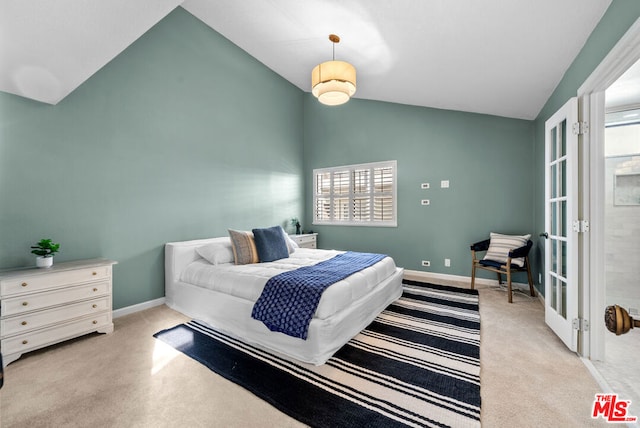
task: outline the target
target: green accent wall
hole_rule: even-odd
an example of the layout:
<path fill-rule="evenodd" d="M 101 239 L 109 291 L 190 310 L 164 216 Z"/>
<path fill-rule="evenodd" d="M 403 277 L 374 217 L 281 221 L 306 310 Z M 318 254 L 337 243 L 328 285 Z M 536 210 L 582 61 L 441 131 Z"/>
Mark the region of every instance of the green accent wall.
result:
<path fill-rule="evenodd" d="M 356 99 L 340 107 L 325 107 L 179 7 L 57 105 L 47 105 L 0 92 L 0 269 L 34 265 L 29 246 L 45 236 L 63 244 L 56 261 L 105 256 L 120 262 L 114 269 L 114 309 L 164 297 L 163 245 L 167 242 L 226 235 L 228 228 L 244 229 L 282 224 L 294 216 L 303 219 L 303 229 L 318 231 L 320 247 L 382 252 L 392 255 L 400 267 L 461 276 L 470 276 L 470 243 L 487 238 L 490 231 L 533 234 L 535 270 L 541 270 L 542 247 L 536 237 L 544 229 L 544 121 L 572 95 L 640 14 L 640 1 L 615 0 L 535 121 L 522 120 Z M 312 169 L 386 160 L 398 160 L 398 228 L 312 226 Z M 450 180 L 450 189 L 440 189 L 440 180 Z M 432 268 L 422 268 L 420 261 L 430 259 Z M 421 206 L 420 199 L 431 199 L 430 206 Z M 424 181 L 432 185 L 427 191 L 419 187 Z M 444 258 L 451 258 L 451 267 L 444 267 Z"/>
<path fill-rule="evenodd" d="M 0 267 L 34 266 L 35 260 L 28 247 L 44 236 L 62 244 L 56 262 L 81 258 L 104 257 L 115 260 L 113 305 L 117 309 L 164 296 L 163 245 L 167 242 L 226 235 L 228 227 L 242 229 L 283 224 L 293 216 L 303 216 L 302 140 L 303 136 L 303 92 L 179 7 L 57 105 L 48 105 L 0 92 Z"/>
<path fill-rule="evenodd" d="M 320 247 L 388 253 L 398 265 L 407 269 L 466 276 L 471 274 L 470 244 L 488 238 L 490 232 L 521 234 L 532 233 L 533 221 L 533 122 L 492 116 L 403 105 L 384 102 L 354 99 L 339 107 L 325 107 L 307 93 L 305 100 L 304 166 L 306 181 L 306 220 L 303 227 L 320 233 L 319 240 Z M 312 226 L 312 169 L 397 159 L 398 188 L 398 227 Z M 441 180 L 450 180 L 450 189 L 439 188 Z M 421 260 L 431 260 L 431 268 L 422 268 Z M 430 190 L 420 189 L 423 182 L 430 182 Z M 421 199 L 430 199 L 430 206 L 421 206 Z M 451 267 L 444 267 L 444 258 L 451 258 Z"/>
<path fill-rule="evenodd" d="M 544 232 L 545 226 L 544 222 L 545 208 L 544 200 L 545 170 L 544 158 L 545 152 L 545 122 L 549 118 L 572 97 L 576 96 L 579 88 L 593 72 L 631 26 L 640 16 L 640 1 L 634 0 L 614 0 L 561 80 L 535 120 L 534 133 L 535 142 L 533 162 L 536 173 L 534 183 L 534 221 L 536 234 Z M 537 268 L 543 271 L 543 260 L 544 242 L 540 240 L 536 250 Z M 544 285 L 540 289 L 544 294 Z"/>

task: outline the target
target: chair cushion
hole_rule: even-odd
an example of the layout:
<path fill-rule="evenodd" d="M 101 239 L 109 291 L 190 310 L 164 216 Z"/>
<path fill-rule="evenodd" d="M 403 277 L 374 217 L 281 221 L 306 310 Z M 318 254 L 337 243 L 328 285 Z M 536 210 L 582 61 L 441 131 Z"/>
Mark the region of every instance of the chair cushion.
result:
<path fill-rule="evenodd" d="M 527 245 L 527 242 L 531 235 L 505 235 L 491 232 L 490 235 L 490 245 L 482 261 L 493 261 L 502 264 L 506 264 L 509 252 L 516 249 Z M 513 258 L 511 264 L 523 268 L 525 259 L 523 258 Z"/>
<path fill-rule="evenodd" d="M 485 259 L 479 261 L 479 263 L 483 266 L 493 267 L 496 268 L 501 268 L 506 265 L 504 264 L 506 263 L 502 263 L 491 260 L 483 260 Z"/>

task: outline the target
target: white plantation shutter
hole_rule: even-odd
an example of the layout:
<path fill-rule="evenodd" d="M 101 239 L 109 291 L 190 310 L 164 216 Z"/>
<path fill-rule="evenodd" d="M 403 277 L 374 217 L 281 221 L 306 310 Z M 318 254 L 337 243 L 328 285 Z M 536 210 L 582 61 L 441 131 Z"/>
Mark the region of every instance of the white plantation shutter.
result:
<path fill-rule="evenodd" d="M 371 199 L 370 195 L 371 191 L 371 181 L 370 183 L 371 172 L 369 168 L 359 168 L 352 171 L 353 179 L 353 206 L 352 217 L 353 221 L 370 221 L 371 217 Z"/>
<path fill-rule="evenodd" d="M 314 218 L 320 221 L 330 221 L 331 217 L 331 202 L 329 198 L 317 198 L 315 202 L 315 207 Z"/>
<path fill-rule="evenodd" d="M 320 195 L 330 195 L 330 187 L 331 175 L 328 171 L 324 173 L 320 173 L 315 175 L 316 179 L 316 193 Z"/>
<path fill-rule="evenodd" d="M 333 193 L 336 195 L 342 195 L 349 194 L 350 190 L 350 175 L 348 170 L 344 171 L 336 171 L 332 173 L 333 181 Z"/>
<path fill-rule="evenodd" d="M 316 196 L 314 199 L 314 218 L 318 218 L 321 221 L 329 221 L 331 218 L 331 201 L 330 197 L 331 193 L 331 173 L 327 172 L 323 173 L 315 174 L 315 192 Z"/>
<path fill-rule="evenodd" d="M 396 211 L 396 177 L 397 161 L 387 161 L 374 163 L 319 169 L 314 170 L 314 224 L 356 225 L 371 226 L 397 226 Z"/>
<path fill-rule="evenodd" d="M 374 168 L 373 215 L 375 221 L 387 221 L 393 219 L 394 203 L 395 198 L 394 193 L 394 182 L 394 170 L 390 167 L 383 167 L 379 168 Z"/>

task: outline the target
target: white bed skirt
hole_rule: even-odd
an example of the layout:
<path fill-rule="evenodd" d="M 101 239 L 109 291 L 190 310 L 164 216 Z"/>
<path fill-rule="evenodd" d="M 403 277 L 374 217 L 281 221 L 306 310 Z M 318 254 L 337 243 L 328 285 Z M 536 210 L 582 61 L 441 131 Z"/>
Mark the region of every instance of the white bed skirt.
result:
<path fill-rule="evenodd" d="M 373 288 L 371 292 L 356 301 L 350 306 L 325 319 L 312 319 L 309 328 L 307 341 L 280 333 L 271 331 L 261 322 L 250 317 L 254 303 L 247 300 L 179 281 L 181 270 L 199 257 L 195 250 L 199 246 L 229 238 L 213 238 L 209 239 L 171 243 L 165 245 L 165 283 L 166 305 L 192 318 L 197 319 L 244 341 L 279 353 L 286 357 L 291 357 L 304 362 L 318 365 L 322 364 L 349 340 L 363 329 L 387 306 L 402 295 L 402 284 L 403 268 L 396 268 L 395 273 Z"/>

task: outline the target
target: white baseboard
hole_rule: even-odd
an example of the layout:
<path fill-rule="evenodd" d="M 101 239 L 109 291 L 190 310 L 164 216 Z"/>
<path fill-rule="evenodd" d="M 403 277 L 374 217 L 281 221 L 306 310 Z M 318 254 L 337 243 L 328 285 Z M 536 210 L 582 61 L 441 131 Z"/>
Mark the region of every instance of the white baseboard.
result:
<path fill-rule="evenodd" d="M 470 288 L 471 278 L 466 276 L 453 275 L 421 271 L 409 270 L 404 270 L 404 278 L 410 280 L 426 282 L 442 285 L 461 286 L 466 288 Z M 476 278 L 475 280 L 476 286 L 498 286 L 498 281 L 484 278 Z M 529 288 L 528 284 L 513 282 L 512 285 L 514 288 L 523 289 L 528 292 Z"/>
<path fill-rule="evenodd" d="M 432 283 L 442 285 L 448 285 L 469 288 L 470 286 L 471 278 L 466 276 L 453 275 L 421 271 L 409 270 L 405 269 L 404 274 L 405 279 Z M 113 311 L 113 319 L 117 318 L 147 309 L 165 304 L 165 297 L 160 298 L 118 309 Z M 476 278 L 476 285 L 487 286 L 498 286 L 498 281 L 484 278 Z M 528 284 L 522 283 L 512 283 L 513 287 L 528 290 Z M 544 299 L 538 292 L 537 294 L 544 304 Z"/>
<path fill-rule="evenodd" d="M 127 315 L 147 309 L 165 304 L 165 297 L 160 298 L 122 308 L 113 311 L 113 319 Z"/>

